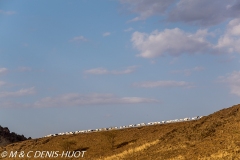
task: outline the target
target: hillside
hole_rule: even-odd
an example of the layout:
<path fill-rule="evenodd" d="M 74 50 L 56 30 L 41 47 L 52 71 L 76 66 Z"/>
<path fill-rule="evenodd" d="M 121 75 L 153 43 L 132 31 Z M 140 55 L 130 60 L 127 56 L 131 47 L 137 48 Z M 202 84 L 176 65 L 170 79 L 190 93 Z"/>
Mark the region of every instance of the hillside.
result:
<path fill-rule="evenodd" d="M 101 159 L 110 160 L 123 159 L 156 160 L 154 159 L 163 160 L 191 160 L 196 159 L 209 160 L 240 159 L 240 104 L 219 111 L 204 117 L 199 120 L 176 123 L 149 126 L 119 130 L 98 132 L 72 135 L 67 135 L 27 140 L 11 144 L 0 148 L 0 153 L 6 150 L 9 154 L 12 151 L 23 151 L 26 153 L 29 151 L 58 151 L 62 154 L 62 151 L 86 151 L 83 158 L 61 158 L 64 159 L 85 159 L 90 160 Z M 18 159 L 30 159 L 25 157 L 26 158 L 15 158 Z M 3 158 L 9 160 L 14 158 Z M 55 158 L 44 158 L 47 159 L 57 159 Z"/>

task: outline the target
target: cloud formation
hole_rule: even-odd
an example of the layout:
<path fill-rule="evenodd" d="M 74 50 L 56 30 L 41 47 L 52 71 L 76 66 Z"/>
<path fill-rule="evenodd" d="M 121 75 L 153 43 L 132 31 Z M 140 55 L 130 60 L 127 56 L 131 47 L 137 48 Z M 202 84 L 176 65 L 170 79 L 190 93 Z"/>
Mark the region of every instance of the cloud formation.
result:
<path fill-rule="evenodd" d="M 85 42 L 89 40 L 87 39 L 83 36 L 78 36 L 73 38 L 69 41 L 72 42 Z"/>
<path fill-rule="evenodd" d="M 129 21 L 135 21 L 144 20 L 151 16 L 156 15 L 161 15 L 165 13 L 165 12 L 168 8 L 175 0 L 139 0 L 119 0 L 121 4 L 123 4 L 125 9 L 126 7 L 130 12 L 135 13 L 140 15 L 136 17 Z"/>
<path fill-rule="evenodd" d="M 72 93 L 68 93 L 70 94 L 66 94 L 54 97 L 48 97 L 44 98 L 39 101 L 35 102 L 33 106 L 36 107 L 67 107 L 76 106 L 91 105 L 95 105 L 114 104 L 126 104 L 145 103 L 154 103 L 158 102 L 157 100 L 153 99 L 137 97 L 117 97 L 111 94 L 86 94 Z"/>
<path fill-rule="evenodd" d="M 6 82 L 2 81 L 0 81 L 0 87 L 6 85 Z"/>
<path fill-rule="evenodd" d="M 0 104 L 0 108 L 29 108 L 34 106 L 30 104 L 24 104 L 19 102 L 7 101 L 0 101 L 1 105 Z"/>
<path fill-rule="evenodd" d="M 137 67 L 135 66 L 131 66 L 129 67 L 128 67 L 124 70 L 120 71 L 114 70 L 111 71 L 104 68 L 98 68 L 90 69 L 83 72 L 86 74 L 100 75 L 107 74 L 111 74 L 116 75 L 123 74 L 127 74 L 131 73 L 135 71 Z"/>
<path fill-rule="evenodd" d="M 16 13 L 15 11 L 8 11 L 0 10 L 0 14 L 8 15 L 12 15 Z"/>
<path fill-rule="evenodd" d="M 234 19 L 229 22 L 226 30 L 224 34 L 219 38 L 218 43 L 216 46 L 217 49 L 223 49 L 227 51 L 228 52 L 236 52 L 240 53 L 240 18 L 236 18 L 238 19 Z"/>
<path fill-rule="evenodd" d="M 0 98 L 16 97 L 18 97 L 30 95 L 34 94 L 36 92 L 34 87 L 30 87 L 32 88 L 23 89 L 13 92 L 5 92 L 7 91 L 3 92 L 0 92 Z"/>
<path fill-rule="evenodd" d="M 166 29 L 162 31 L 155 30 L 149 34 L 142 32 L 137 32 L 137 31 L 132 34 L 131 41 L 134 48 L 141 52 L 137 56 L 145 58 L 153 58 L 166 55 L 179 56 L 179 55 L 189 53 L 187 54 L 208 53 L 213 54 L 232 53 L 232 52 L 236 53 L 240 53 L 240 18 L 235 18 L 230 21 L 227 25 L 224 33 L 218 39 L 214 39 L 218 42 L 214 44 L 209 41 L 208 42 L 208 38 L 212 38 L 214 35 L 214 33 L 210 32 L 206 29 L 200 29 L 193 33 L 187 32 L 182 30 L 178 28 L 170 29 Z"/>
<path fill-rule="evenodd" d="M 190 88 L 194 86 L 191 83 L 183 81 L 147 81 L 149 82 L 144 82 L 134 83 L 133 85 L 136 87 L 150 88 L 163 87 L 183 87 Z"/>
<path fill-rule="evenodd" d="M 28 67 L 25 67 L 21 66 L 23 67 L 18 67 L 17 71 L 18 70 L 20 72 L 25 72 L 32 71 L 32 68 Z"/>
<path fill-rule="evenodd" d="M 5 73 L 9 71 L 8 70 L 7 68 L 0 68 L 0 75 Z"/>
<path fill-rule="evenodd" d="M 222 82 L 224 82 L 228 84 L 230 88 L 230 93 L 235 95 L 240 96 L 240 71 L 235 71 L 233 72 L 227 76 L 221 78 Z"/>
<path fill-rule="evenodd" d="M 219 0 L 215 1 L 203 0 L 177 0 L 179 1 L 173 0 L 134 0 L 119 0 L 123 7 L 133 13 L 138 14 L 138 16 L 129 21 L 131 22 L 134 21 L 144 20 L 152 16 L 156 15 L 161 16 L 165 16 L 167 21 L 174 22 L 182 22 L 187 23 L 204 26 L 209 26 L 218 24 L 223 22 L 229 18 L 235 18 L 239 17 L 240 13 L 240 0 Z"/>
<path fill-rule="evenodd" d="M 175 56 L 186 53 L 194 54 L 195 53 L 200 53 L 211 50 L 212 48 L 212 44 L 211 44 L 206 40 L 206 36 L 210 35 L 209 34 L 206 30 L 199 30 L 195 33 L 194 34 L 186 32 L 178 28 L 173 28 L 175 29 L 165 29 L 164 31 L 160 32 L 156 30 L 149 34 L 145 33 L 138 32 L 134 32 L 132 35 L 131 42 L 132 40 L 133 47 L 140 51 L 140 53 L 138 56 L 145 58 L 153 58 L 159 56 L 164 56 L 162 55 L 169 54 Z"/>
<path fill-rule="evenodd" d="M 129 32 L 133 30 L 135 30 L 131 27 L 126 29 L 125 28 L 124 32 Z"/>
<path fill-rule="evenodd" d="M 179 73 L 183 74 L 187 76 L 191 75 L 193 72 L 196 72 L 204 70 L 204 67 L 195 67 L 193 68 L 181 70 L 175 70 L 170 72 L 173 73 Z"/>
<path fill-rule="evenodd" d="M 227 0 L 229 1 L 223 0 L 219 0 L 215 1 L 215 0 L 211 1 L 207 0 L 180 0 L 177 4 L 170 12 L 168 16 L 168 20 L 173 21 L 179 21 L 189 23 L 191 23 L 204 26 L 209 26 L 218 24 L 222 22 L 223 22 L 229 18 L 234 18 L 239 16 L 240 15 L 239 4 L 239 0 L 235 1 L 236 0 Z"/>
<path fill-rule="evenodd" d="M 105 32 L 104 34 L 103 32 L 103 37 L 110 36 L 112 34 L 109 32 Z"/>

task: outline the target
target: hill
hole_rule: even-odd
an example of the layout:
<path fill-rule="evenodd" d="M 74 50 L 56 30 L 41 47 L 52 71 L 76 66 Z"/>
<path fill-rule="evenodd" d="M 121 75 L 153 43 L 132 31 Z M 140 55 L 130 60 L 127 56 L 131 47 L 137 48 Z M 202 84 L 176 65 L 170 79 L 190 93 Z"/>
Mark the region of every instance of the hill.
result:
<path fill-rule="evenodd" d="M 38 151 L 59 151 L 59 153 L 70 151 L 83 154 L 81 151 L 86 151 L 83 157 L 66 159 L 80 159 L 95 160 L 99 159 L 112 160 L 123 159 L 127 160 L 131 159 L 144 160 L 191 160 L 195 159 L 204 160 L 225 160 L 240 159 L 240 104 L 227 108 L 226 108 L 195 121 L 191 121 L 175 123 L 156 125 L 118 130 L 106 131 L 90 133 L 58 136 L 28 140 L 11 144 L 0 148 L 0 153 L 4 151 L 10 152 L 15 151 L 27 153 L 31 151 L 33 157 L 37 150 Z M 41 159 L 57 159 L 55 158 L 47 158 L 45 153 Z M 15 158 L 18 159 L 30 159 L 25 157 L 23 158 Z M 14 158 L 3 158 L 9 160 Z"/>
<path fill-rule="evenodd" d="M 6 127 L 4 127 L 0 126 L 0 146 L 5 146 L 11 143 L 22 141 L 27 140 L 27 138 L 22 135 L 19 135 L 13 132 L 9 132 L 11 131 Z"/>

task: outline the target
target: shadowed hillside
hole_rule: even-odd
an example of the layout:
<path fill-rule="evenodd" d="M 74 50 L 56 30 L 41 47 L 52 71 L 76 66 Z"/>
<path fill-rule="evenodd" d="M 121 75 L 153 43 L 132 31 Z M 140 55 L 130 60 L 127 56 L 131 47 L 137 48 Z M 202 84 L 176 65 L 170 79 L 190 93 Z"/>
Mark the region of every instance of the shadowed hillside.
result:
<path fill-rule="evenodd" d="M 97 132 L 81 134 L 60 136 L 44 138 L 28 140 L 8 145 L 0 148 L 0 152 L 5 151 L 25 151 L 26 154 L 29 151 L 80 151 L 86 151 L 83 158 L 77 158 L 82 159 L 92 160 L 99 159 L 112 160 L 123 159 L 127 160 L 131 159 L 148 160 L 191 160 L 199 159 L 206 160 L 225 160 L 240 159 L 240 105 L 236 105 L 227 109 L 223 109 L 208 116 L 203 117 L 200 120 L 176 123 L 149 126 L 119 130 Z M 3 158 L 9 160 L 14 158 Z M 30 159 L 28 158 L 17 158 L 20 159 Z M 44 158 L 47 159 L 57 159 L 55 158 Z M 69 159 L 77 159 L 75 158 L 66 158 Z"/>

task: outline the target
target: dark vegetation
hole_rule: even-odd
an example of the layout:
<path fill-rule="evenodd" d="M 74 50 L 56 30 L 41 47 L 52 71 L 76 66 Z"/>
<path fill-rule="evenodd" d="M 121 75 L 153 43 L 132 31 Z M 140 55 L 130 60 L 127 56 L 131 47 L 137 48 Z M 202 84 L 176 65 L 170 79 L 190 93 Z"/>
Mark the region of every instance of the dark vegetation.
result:
<path fill-rule="evenodd" d="M 5 146 L 12 143 L 26 140 L 27 140 L 26 136 L 25 138 L 24 135 L 19 135 L 13 132 L 9 132 L 11 131 L 6 127 L 4 127 L 0 126 L 0 146 Z M 31 137 L 28 138 L 31 139 Z"/>

